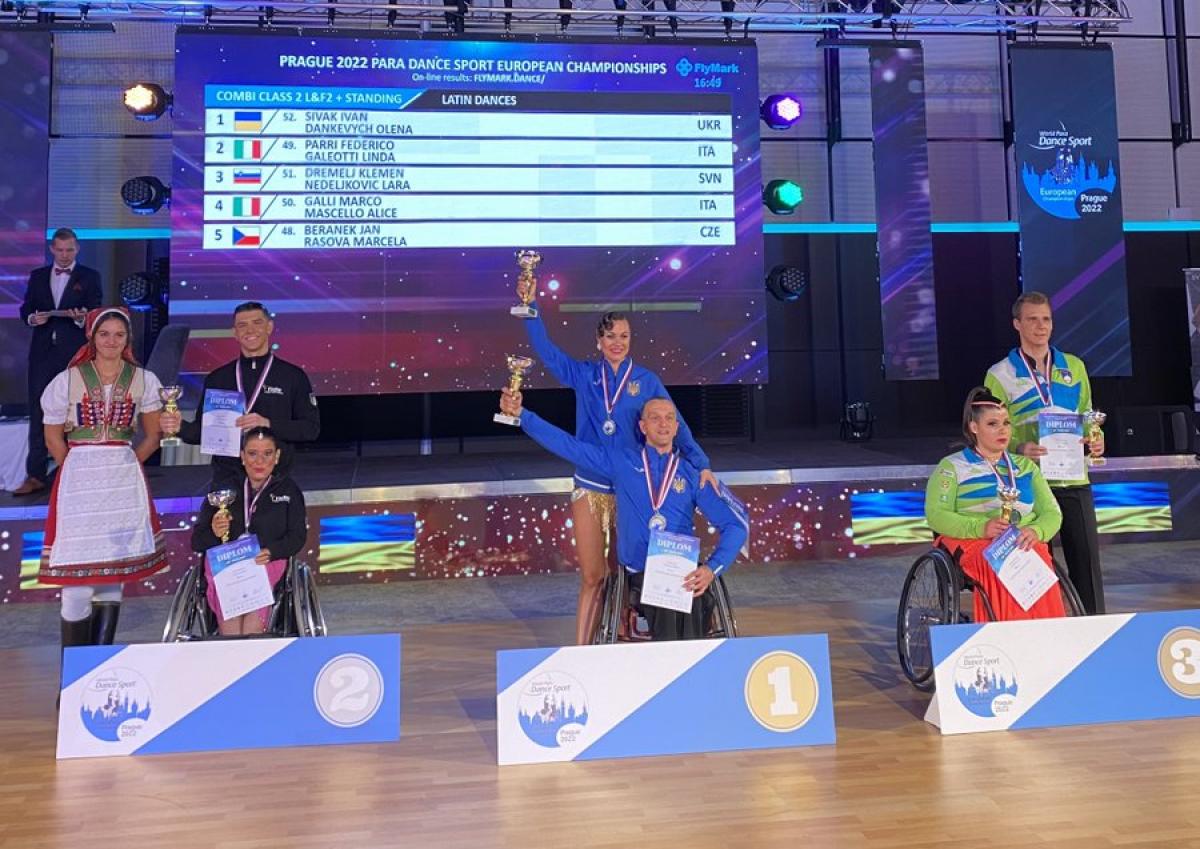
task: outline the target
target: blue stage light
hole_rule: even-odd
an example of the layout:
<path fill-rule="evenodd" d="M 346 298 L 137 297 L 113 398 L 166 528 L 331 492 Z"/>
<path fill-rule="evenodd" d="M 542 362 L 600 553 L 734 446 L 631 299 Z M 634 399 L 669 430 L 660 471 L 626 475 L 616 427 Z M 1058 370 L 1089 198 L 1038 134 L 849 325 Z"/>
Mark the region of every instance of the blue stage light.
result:
<path fill-rule="evenodd" d="M 798 121 L 802 113 L 802 105 L 798 97 L 790 94 L 775 94 L 763 99 L 760 109 L 761 118 L 771 129 L 786 130 Z"/>

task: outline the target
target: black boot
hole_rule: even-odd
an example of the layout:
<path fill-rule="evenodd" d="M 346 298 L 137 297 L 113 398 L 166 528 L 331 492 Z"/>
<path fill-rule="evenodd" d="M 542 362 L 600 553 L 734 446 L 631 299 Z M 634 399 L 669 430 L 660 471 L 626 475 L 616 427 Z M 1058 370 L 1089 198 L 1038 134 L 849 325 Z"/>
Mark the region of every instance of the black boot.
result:
<path fill-rule="evenodd" d="M 121 602 L 93 602 L 92 606 L 91 627 L 91 645 L 113 645 L 119 617 Z"/>
<path fill-rule="evenodd" d="M 72 621 L 64 619 L 61 620 L 61 647 L 64 655 L 66 647 L 93 645 L 92 634 L 93 615 L 89 614 L 89 616 L 81 620 Z M 56 709 L 59 705 L 60 694 L 56 699 Z"/>

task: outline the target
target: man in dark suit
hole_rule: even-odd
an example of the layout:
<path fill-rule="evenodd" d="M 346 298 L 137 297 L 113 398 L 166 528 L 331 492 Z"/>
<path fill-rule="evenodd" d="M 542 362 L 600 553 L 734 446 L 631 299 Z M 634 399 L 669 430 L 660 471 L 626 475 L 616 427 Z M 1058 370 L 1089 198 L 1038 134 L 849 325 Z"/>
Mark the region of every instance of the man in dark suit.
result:
<path fill-rule="evenodd" d="M 72 230 L 60 227 L 49 242 L 54 264 L 31 271 L 19 316 L 33 331 L 30 349 L 28 384 L 30 416 L 29 445 L 26 481 L 12 493 L 27 496 L 45 488 L 49 457 L 44 438 L 41 403 L 42 393 L 53 378 L 66 368 L 70 359 L 86 339 L 82 328 L 88 310 L 101 306 L 103 294 L 100 272 L 77 263 L 78 239 Z"/>

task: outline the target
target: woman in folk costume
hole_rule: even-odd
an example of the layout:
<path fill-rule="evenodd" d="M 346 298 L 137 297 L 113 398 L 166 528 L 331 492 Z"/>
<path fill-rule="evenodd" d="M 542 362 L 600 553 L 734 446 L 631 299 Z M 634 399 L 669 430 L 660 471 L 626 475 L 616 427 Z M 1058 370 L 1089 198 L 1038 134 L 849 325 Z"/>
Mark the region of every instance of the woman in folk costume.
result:
<path fill-rule="evenodd" d="M 987 388 L 977 387 L 969 393 L 963 412 L 963 433 L 967 446 L 942 460 L 927 483 L 925 503 L 926 520 L 942 545 L 957 556 L 962 570 L 984 589 L 990 599 L 997 621 L 1065 616 L 1062 593 L 1056 586 L 1049 589 L 1026 611 L 1002 583 L 983 553 L 993 540 L 1015 525 L 1019 532 L 1018 548 L 1033 551 L 1052 570 L 1048 541 L 1058 532 L 1063 516 L 1037 463 L 1029 458 L 1008 452 L 1012 429 L 1007 409 Z M 988 622 L 987 610 L 979 593 L 974 593 L 975 622 Z M 1012 499 L 1007 510 L 1002 495 Z"/>
<path fill-rule="evenodd" d="M 42 583 L 62 586 L 62 646 L 112 644 L 115 634 L 124 582 L 142 580 L 165 567 L 163 538 L 141 465 L 159 446 L 160 383 L 154 374 L 139 367 L 131 351 L 131 325 L 128 311 L 121 307 L 105 307 L 89 311 L 85 326 L 88 341 L 48 386 L 41 398 L 47 447 L 60 468 L 51 493 L 39 578 Z M 132 444 L 139 418 L 144 435 L 134 448 Z"/>

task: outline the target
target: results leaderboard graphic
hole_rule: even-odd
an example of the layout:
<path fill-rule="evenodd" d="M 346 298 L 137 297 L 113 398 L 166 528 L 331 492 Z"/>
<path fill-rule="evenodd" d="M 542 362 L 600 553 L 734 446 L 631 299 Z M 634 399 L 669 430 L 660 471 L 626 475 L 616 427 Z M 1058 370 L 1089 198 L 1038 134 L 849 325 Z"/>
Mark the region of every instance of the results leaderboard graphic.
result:
<path fill-rule="evenodd" d="M 279 353 L 307 370 L 317 395 L 490 390 L 510 379 L 503 354 L 523 351 L 528 343 L 521 321 L 502 321 L 515 299 L 516 250 L 541 252 L 539 304 L 564 350 L 576 358 L 594 354 L 595 315 L 615 308 L 636 315 L 638 336 L 655 352 L 655 369 L 668 384 L 761 383 L 767 379 L 757 56 L 753 42 L 682 40 L 651 44 L 504 38 L 469 40 L 313 32 L 220 34 L 184 27 L 177 32 L 171 201 L 171 311 L 193 328 L 183 360 L 184 382 L 194 382 L 237 353 L 227 330 L 231 309 L 248 298 L 265 302 L 276 315 Z M 534 369 L 530 386 L 547 386 L 550 377 Z"/>
<path fill-rule="evenodd" d="M 734 119 L 729 95 L 703 93 L 549 92 L 286 86 L 206 85 L 205 90 L 203 241 L 204 249 L 342 249 L 552 247 L 735 245 Z"/>

